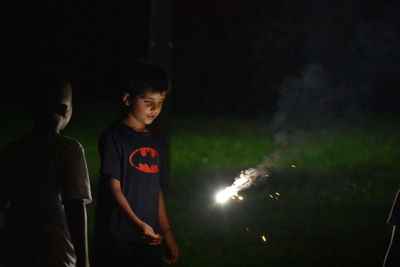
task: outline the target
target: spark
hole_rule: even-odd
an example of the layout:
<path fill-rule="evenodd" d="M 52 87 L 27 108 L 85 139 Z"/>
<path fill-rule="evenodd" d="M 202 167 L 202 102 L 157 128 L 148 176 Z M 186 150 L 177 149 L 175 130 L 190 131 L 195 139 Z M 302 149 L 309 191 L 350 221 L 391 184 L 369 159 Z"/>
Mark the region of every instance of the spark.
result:
<path fill-rule="evenodd" d="M 297 167 L 293 164 L 292 163 L 291 167 L 295 168 Z"/>
<path fill-rule="evenodd" d="M 265 235 L 262 235 L 261 238 L 263 242 L 267 242 L 267 239 Z"/>
<path fill-rule="evenodd" d="M 250 230 L 247 226 L 246 228 L 246 231 L 249 232 L 250 232 Z"/>
<path fill-rule="evenodd" d="M 276 192 L 274 193 L 279 196 L 280 196 L 280 193 Z"/>

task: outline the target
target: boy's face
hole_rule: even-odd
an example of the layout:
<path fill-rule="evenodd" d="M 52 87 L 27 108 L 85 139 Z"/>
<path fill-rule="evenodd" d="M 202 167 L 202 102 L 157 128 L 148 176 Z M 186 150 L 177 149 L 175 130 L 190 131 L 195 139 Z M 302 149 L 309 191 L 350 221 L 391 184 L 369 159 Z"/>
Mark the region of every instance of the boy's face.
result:
<path fill-rule="evenodd" d="M 69 85 L 66 89 L 66 93 L 65 98 L 62 105 L 66 108 L 65 109 L 63 116 L 63 121 L 61 126 L 61 130 L 63 130 L 68 124 L 72 116 L 72 89 Z"/>
<path fill-rule="evenodd" d="M 161 93 L 148 91 L 127 100 L 129 104 L 130 108 L 129 112 L 131 116 L 133 116 L 137 121 L 146 125 L 150 124 L 157 118 L 160 113 L 162 109 L 163 104 L 166 97 L 166 92 Z"/>

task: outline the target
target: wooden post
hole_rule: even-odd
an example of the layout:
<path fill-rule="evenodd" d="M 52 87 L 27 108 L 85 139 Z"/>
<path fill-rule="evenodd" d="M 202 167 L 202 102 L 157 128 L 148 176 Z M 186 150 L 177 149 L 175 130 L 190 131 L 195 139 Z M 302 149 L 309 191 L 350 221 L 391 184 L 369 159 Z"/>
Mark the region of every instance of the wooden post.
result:
<path fill-rule="evenodd" d="M 171 81 L 172 79 L 172 58 L 173 46 L 171 34 L 171 0 L 151 0 L 149 30 L 149 46 L 148 61 L 149 63 L 163 68 L 167 73 Z M 159 118 L 155 122 L 152 129 L 159 137 L 164 144 L 169 155 L 170 118 L 170 101 L 171 96 L 169 95 Z"/>

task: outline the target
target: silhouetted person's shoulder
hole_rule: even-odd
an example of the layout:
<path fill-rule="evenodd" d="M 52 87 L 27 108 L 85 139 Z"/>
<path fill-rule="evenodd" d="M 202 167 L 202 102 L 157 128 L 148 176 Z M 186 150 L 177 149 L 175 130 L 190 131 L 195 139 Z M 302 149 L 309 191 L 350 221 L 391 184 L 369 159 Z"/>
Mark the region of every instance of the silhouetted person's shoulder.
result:
<path fill-rule="evenodd" d="M 38 134 L 36 133 L 29 133 L 18 138 L 10 142 L 5 146 L 4 150 L 7 152 L 14 149 L 23 149 L 24 146 L 26 150 L 27 149 L 33 149 L 39 147 L 45 148 L 49 148 L 49 150 L 55 150 L 72 148 L 74 147 L 79 149 L 83 149 L 80 143 L 75 139 L 70 137 L 57 134 L 47 133 Z M 45 152 L 43 151 L 40 153 L 42 154 Z"/>

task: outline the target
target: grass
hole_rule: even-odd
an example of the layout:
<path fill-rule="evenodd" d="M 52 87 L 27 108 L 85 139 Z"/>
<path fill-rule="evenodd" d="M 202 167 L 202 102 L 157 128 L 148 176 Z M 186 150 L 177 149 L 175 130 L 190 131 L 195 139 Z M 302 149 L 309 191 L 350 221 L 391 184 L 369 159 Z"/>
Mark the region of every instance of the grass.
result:
<path fill-rule="evenodd" d="M 293 130 L 284 133 L 285 145 L 276 145 L 274 141 L 276 134 L 263 121 L 212 121 L 188 118 L 179 120 L 174 124 L 184 128 L 191 128 L 192 134 L 184 130 L 182 134 L 176 125 L 172 139 L 172 161 L 177 187 L 184 193 L 174 192 L 172 201 L 187 198 L 186 207 L 172 209 L 174 215 L 183 226 L 176 234 L 183 248 L 189 250 L 190 257 L 181 259 L 182 266 L 376 266 L 381 264 L 390 235 L 390 228 L 385 221 L 398 184 L 398 128 L 396 121 L 369 119 L 356 127 L 346 125 L 323 129 Z M 265 156 L 276 152 L 280 153 L 280 159 L 271 171 L 272 175 L 265 184 L 242 193 L 247 201 L 240 203 L 232 203 L 225 207 L 203 208 L 212 202 L 212 194 L 216 188 L 232 183 L 232 178 L 240 170 L 254 166 Z M 281 196 L 278 202 L 265 196 L 278 191 Z M 261 233 L 271 237 L 268 243 L 260 242 Z M 246 227 L 251 229 L 249 234 Z"/>
<path fill-rule="evenodd" d="M 180 247 L 182 256 L 177 266 L 377 266 L 381 264 L 389 241 L 391 228 L 385 222 L 395 193 L 398 188 L 399 130 L 399 120 L 376 116 L 366 117 L 354 125 L 342 124 L 323 128 L 297 129 L 277 132 L 269 126 L 268 121 L 256 120 L 215 119 L 179 116 L 173 118 L 171 129 L 171 150 L 172 186 L 166 193 L 169 212 L 176 239 Z M 77 108 L 66 134 L 77 138 L 85 148 L 94 194 L 98 176 L 99 160 L 97 152 L 97 140 L 100 133 L 119 113 L 109 106 L 100 104 L 86 110 Z M 246 199 L 242 202 L 231 202 L 223 206 L 214 205 L 214 195 L 217 190 L 231 184 L 234 178 L 240 171 L 257 165 L 265 156 L 278 155 L 272 162 L 271 175 L 267 181 L 241 193 Z M 17 115 L 8 120 L 3 112 L 1 146 L 8 140 L 21 133 L 29 121 Z M 94 203 L 88 207 L 90 230 L 93 224 Z M 276 192 L 280 194 L 278 201 L 267 196 Z M 267 236 L 267 242 L 262 242 L 261 235 Z"/>

